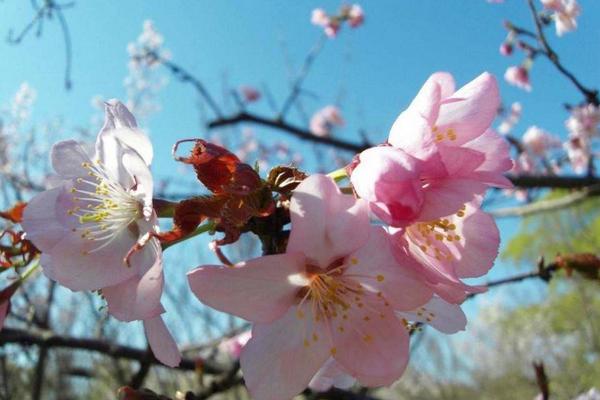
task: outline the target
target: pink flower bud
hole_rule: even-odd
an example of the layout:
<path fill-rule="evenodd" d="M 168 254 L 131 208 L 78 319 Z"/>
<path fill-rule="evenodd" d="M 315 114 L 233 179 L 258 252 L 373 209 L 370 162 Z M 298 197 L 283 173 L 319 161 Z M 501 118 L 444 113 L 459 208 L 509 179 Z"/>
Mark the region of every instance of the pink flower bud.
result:
<path fill-rule="evenodd" d="M 513 48 L 512 44 L 505 42 L 503 42 L 500 47 L 499 50 L 500 54 L 504 56 L 510 56 L 513 52 Z"/>
<path fill-rule="evenodd" d="M 525 90 L 527 91 L 531 91 L 531 86 L 528 71 L 525 67 L 521 66 L 510 66 L 506 71 L 504 77 L 506 81 L 510 84 Z"/>

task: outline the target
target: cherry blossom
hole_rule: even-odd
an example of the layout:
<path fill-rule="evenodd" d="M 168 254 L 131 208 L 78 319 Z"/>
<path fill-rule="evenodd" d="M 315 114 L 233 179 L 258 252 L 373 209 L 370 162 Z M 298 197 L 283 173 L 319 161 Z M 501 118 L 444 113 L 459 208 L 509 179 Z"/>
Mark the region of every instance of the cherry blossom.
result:
<path fill-rule="evenodd" d="M 559 147 L 561 143 L 558 137 L 554 136 L 542 129 L 534 125 L 528 128 L 524 134 L 522 140 L 523 144 L 534 154 L 538 156 L 544 155 L 547 151 L 553 148 Z"/>
<path fill-rule="evenodd" d="M 394 311 L 409 311 L 424 305 L 431 298 L 431 292 L 416 274 L 417 263 L 408 256 L 399 264 L 392 254 L 386 232 L 380 227 L 369 225 L 367 202 L 341 193 L 332 179 L 321 175 L 312 175 L 303 181 L 294 192 L 290 206 L 292 228 L 286 253 L 264 256 L 229 267 L 221 266 L 203 266 L 188 274 L 191 290 L 205 304 L 253 322 L 252 338 L 242 350 L 240 361 L 246 384 L 252 396 L 262 399 L 290 398 L 304 389 L 322 366 L 332 357 L 346 371 L 366 386 L 389 385 L 403 373 L 408 360 L 408 332 Z"/>
<path fill-rule="evenodd" d="M 583 106 L 575 107 L 571 110 L 571 114 L 565 124 L 569 132 L 572 137 L 590 138 L 594 136 L 598 136 L 598 127 L 600 124 L 600 107 L 593 104 L 587 104 Z"/>
<path fill-rule="evenodd" d="M 372 211 L 390 225 L 400 227 L 415 221 L 430 221 L 456 212 L 477 195 L 484 193 L 488 186 L 511 187 L 511 183 L 503 176 L 512 166 L 508 145 L 504 139 L 489 127 L 495 117 L 499 102 L 496 80 L 489 74 L 485 73 L 455 92 L 453 77 L 446 73 L 436 73 L 428 79 L 407 110 L 401 113 L 392 126 L 388 140 L 391 148 L 369 149 L 360 154 L 351 168 L 351 180 L 358 195 L 370 201 Z"/>
<path fill-rule="evenodd" d="M 143 320 L 149 343 L 158 359 L 170 366 L 178 365 L 180 357 L 177 348 L 160 316 L 164 311 L 160 301 L 163 284 L 161 245 L 154 239 L 131 257 L 129 267 L 124 260 L 130 250 L 141 238 L 158 229 L 157 217 L 152 207 L 153 182 L 149 167 L 153 155 L 152 146 L 147 136 L 138 129 L 134 117 L 121 102 L 112 101 L 106 104 L 106 121 L 97 138 L 94 149 L 73 140 L 59 142 L 53 146 L 51 154 L 52 165 L 62 182 L 59 186 L 41 193 L 34 197 L 26 207 L 22 224 L 30 240 L 42 251 L 41 262 L 44 273 L 50 278 L 75 291 L 88 290 L 100 290 L 108 305 L 108 312 L 121 321 Z"/>
<path fill-rule="evenodd" d="M 527 68 L 523 66 L 509 66 L 504 75 L 505 80 L 510 84 L 527 91 L 531 91 L 532 89 L 529 77 L 529 73 Z"/>
<path fill-rule="evenodd" d="M 423 222 L 417 222 L 404 228 L 389 228 L 392 235 L 393 249 L 400 263 L 408 256 L 417 260 L 422 267 L 421 272 L 436 294 L 448 302 L 458 304 L 464 301 L 467 293 L 476 293 L 486 290 L 482 287 L 465 285 L 460 279 L 478 277 L 487 273 L 492 266 L 498 254 L 500 238 L 498 229 L 493 218 L 480 209 L 481 197 L 471 202 L 466 204 L 453 214 L 434 220 Z"/>
<path fill-rule="evenodd" d="M 577 22 L 576 18 L 580 15 L 581 10 L 577 0 L 541 0 L 542 3 L 547 10 L 553 11 L 552 17 L 555 22 L 556 32 L 558 36 L 562 36 L 565 33 L 575 30 L 577 27 Z"/>
<path fill-rule="evenodd" d="M 328 105 L 315 113 L 310 120 L 310 131 L 316 136 L 325 137 L 330 136 L 334 127 L 343 125 L 344 123 L 340 110 L 336 106 Z"/>
<path fill-rule="evenodd" d="M 364 12 L 361 6 L 357 4 L 352 4 L 349 8 L 347 12 L 348 18 L 348 23 L 350 27 L 354 28 L 358 27 L 364 23 Z"/>
<path fill-rule="evenodd" d="M 522 105 L 518 102 L 513 102 L 511 105 L 507 116 L 502 120 L 497 129 L 499 133 L 505 135 L 511 132 L 514 127 L 519 121 L 521 117 L 522 109 Z"/>

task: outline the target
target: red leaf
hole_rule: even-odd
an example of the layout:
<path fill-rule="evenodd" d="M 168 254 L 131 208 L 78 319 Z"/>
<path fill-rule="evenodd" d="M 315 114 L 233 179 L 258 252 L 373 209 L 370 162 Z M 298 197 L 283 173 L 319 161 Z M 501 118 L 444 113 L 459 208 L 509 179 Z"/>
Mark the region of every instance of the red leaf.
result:
<path fill-rule="evenodd" d="M 24 208 L 26 207 L 27 203 L 22 202 L 18 202 L 15 206 L 10 209 L 6 211 L 0 211 L 0 217 L 9 220 L 14 223 L 19 223 L 22 221 Z"/>

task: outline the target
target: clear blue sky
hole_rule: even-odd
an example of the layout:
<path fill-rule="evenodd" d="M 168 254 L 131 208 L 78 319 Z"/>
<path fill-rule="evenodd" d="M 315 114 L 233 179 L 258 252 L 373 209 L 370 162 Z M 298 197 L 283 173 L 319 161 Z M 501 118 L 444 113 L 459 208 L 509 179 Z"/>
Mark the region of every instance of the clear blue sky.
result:
<path fill-rule="evenodd" d="M 93 112 L 89 99 L 96 95 L 123 98 L 125 94 L 122 82 L 127 73 L 126 44 L 138 37 L 144 19 L 152 19 L 165 37 L 165 46 L 171 50 L 174 60 L 198 76 L 214 94 L 220 93 L 223 74 L 227 74 L 230 85 L 267 83 L 280 103 L 287 92 L 288 76 L 281 41 L 285 41 L 291 59 L 297 67 L 322 32 L 310 24 L 310 11 L 318 5 L 331 12 L 339 7 L 339 1 L 282 1 L 118 0 L 78 0 L 74 8 L 64 11 L 73 37 L 73 90 L 66 92 L 63 86 L 64 47 L 57 21 L 46 24 L 42 38 L 30 35 L 17 47 L 0 40 L 0 104 L 8 101 L 23 80 L 28 82 L 39 92 L 33 120 L 42 121 L 58 115 L 64 117 L 68 128 L 87 125 Z M 341 104 L 348 125 L 339 133 L 343 138 L 356 139 L 358 130 L 363 127 L 377 140 L 383 140 L 396 115 L 408 104 L 429 74 L 442 69 L 453 73 L 460 85 L 486 70 L 498 76 L 504 103 L 521 101 L 525 114 L 515 133 L 520 134 L 532 123 L 564 135 L 564 120 L 568 117 L 561 103 L 581 101 L 579 93 L 544 60 L 537 61 L 532 72 L 533 92 L 529 94 L 504 84 L 502 76 L 507 66 L 521 61 L 520 54 L 508 59 L 499 55 L 498 48 L 505 35 L 501 20 L 508 19 L 519 25 L 531 27 L 531 19 L 524 0 L 506 0 L 506 4 L 490 4 L 483 0 L 444 1 L 436 0 L 373 0 L 361 2 L 366 14 L 366 25 L 356 30 L 344 29 L 337 39 L 329 41 L 304 86 L 319 95 L 318 99 L 305 101 L 309 112 L 334 101 L 341 88 L 346 94 Z M 175 170 L 168 150 L 175 139 L 205 134 L 198 123 L 197 97 L 191 88 L 172 80 L 159 96 L 163 110 L 151 118 L 148 125 L 156 148 L 155 170 L 163 177 Z M 578 31 L 558 39 L 551 29 L 548 37 L 567 66 L 587 85 L 600 86 L 600 1 L 580 0 L 583 9 Z M 0 35 L 6 35 L 10 27 L 19 30 L 33 17 L 29 2 L 24 0 L 0 0 Z M 501 226 L 505 238 L 509 237 L 515 224 L 504 221 Z M 497 267 L 491 277 L 506 274 Z M 258 104 L 257 110 L 266 111 L 265 106 Z"/>

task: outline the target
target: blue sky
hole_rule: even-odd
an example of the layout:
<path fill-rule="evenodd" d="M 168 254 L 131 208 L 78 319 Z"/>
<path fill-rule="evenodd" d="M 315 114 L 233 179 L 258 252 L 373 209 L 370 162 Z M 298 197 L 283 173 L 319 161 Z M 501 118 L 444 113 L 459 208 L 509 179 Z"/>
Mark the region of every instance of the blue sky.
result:
<path fill-rule="evenodd" d="M 64 11 L 73 37 L 73 89 L 66 92 L 63 85 L 64 47 L 58 24 L 54 21 L 46 24 L 41 39 L 30 35 L 17 47 L 0 40 L 0 103 L 6 103 L 24 80 L 39 92 L 34 111 L 34 122 L 64 116 L 67 134 L 77 126 L 86 126 L 95 112 L 89 101 L 94 96 L 124 98 L 123 78 L 127 75 L 127 43 L 138 37 L 144 19 L 152 19 L 165 38 L 165 46 L 173 53 L 173 60 L 195 74 L 219 99 L 224 75 L 233 88 L 241 84 L 259 85 L 266 83 L 280 104 L 287 93 L 289 79 L 283 47 L 296 68 L 321 34 L 320 30 L 310 24 L 310 11 L 318 5 L 331 12 L 339 7 L 339 1 L 268 1 L 132 0 L 124 1 L 78 0 L 74 8 Z M 338 134 L 345 139 L 358 139 L 357 131 L 364 127 L 374 140 L 383 140 L 396 115 L 409 103 L 429 74 L 442 69 L 453 73 L 460 86 L 487 69 L 499 78 L 503 102 L 521 101 L 525 113 L 515 132 L 519 135 L 532 123 L 564 136 L 564 120 L 568 117 L 562 106 L 564 102 L 576 103 L 581 100 L 579 93 L 543 59 L 536 62 L 532 71 L 533 92 L 527 93 L 509 86 L 501 79 L 506 67 L 521 62 L 520 54 L 508 59 L 499 55 L 498 48 L 506 33 L 502 26 L 503 18 L 531 29 L 531 19 L 524 0 L 506 0 L 506 4 L 490 4 L 483 0 L 444 1 L 372 0 L 361 2 L 367 16 L 366 25 L 356 30 L 344 29 L 336 40 L 329 40 L 306 81 L 305 87 L 319 96 L 304 101 L 309 113 L 333 102 L 341 91 L 345 92 L 341 104 L 347 124 Z M 155 144 L 156 160 L 154 168 L 160 176 L 175 176 L 177 170 L 168 150 L 176 139 L 207 134 L 198 123 L 197 97 L 191 88 L 172 79 L 158 97 L 163 111 L 151 117 L 147 124 Z M 583 11 L 577 32 L 557 38 L 552 29 L 548 31 L 549 39 L 566 65 L 588 86 L 599 85 L 600 1 L 580 0 Z M 0 37 L 12 29 L 19 30 L 33 17 L 29 2 L 22 0 L 0 1 Z M 514 230 L 514 221 L 501 221 L 500 226 L 505 240 Z M 302 150 L 311 151 L 311 147 L 280 136 Z M 507 274 L 500 264 L 491 274 L 491 278 Z M 265 104 L 257 104 L 254 110 L 269 113 Z M 256 129 L 258 136 L 274 133 Z"/>

